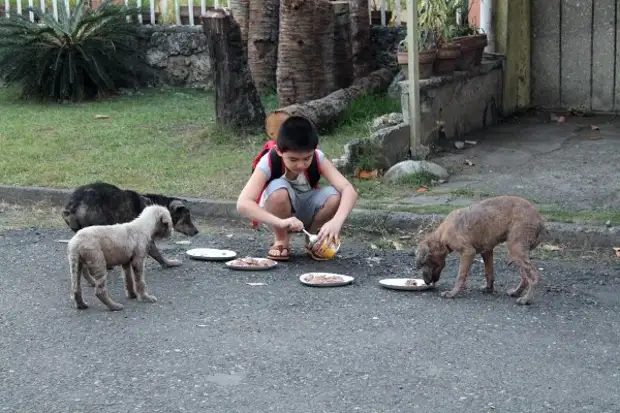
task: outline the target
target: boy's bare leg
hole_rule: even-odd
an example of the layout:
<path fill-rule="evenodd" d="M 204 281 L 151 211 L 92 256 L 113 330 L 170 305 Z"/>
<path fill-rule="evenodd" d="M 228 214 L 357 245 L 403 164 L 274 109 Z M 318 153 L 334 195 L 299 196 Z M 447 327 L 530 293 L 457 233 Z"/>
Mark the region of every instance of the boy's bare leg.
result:
<path fill-rule="evenodd" d="M 340 195 L 335 194 L 330 196 L 326 201 L 321 209 L 316 214 L 308 231 L 312 234 L 316 234 L 323 225 L 334 217 L 339 207 L 340 203 Z"/>
<path fill-rule="evenodd" d="M 292 215 L 292 207 L 287 188 L 282 188 L 273 192 L 266 201 L 264 207 L 266 211 L 282 219 L 290 218 Z M 269 255 L 272 258 L 276 258 L 280 257 L 284 258 L 288 258 L 290 252 L 289 237 L 288 230 L 271 227 L 275 238 L 273 246 L 270 248 Z"/>

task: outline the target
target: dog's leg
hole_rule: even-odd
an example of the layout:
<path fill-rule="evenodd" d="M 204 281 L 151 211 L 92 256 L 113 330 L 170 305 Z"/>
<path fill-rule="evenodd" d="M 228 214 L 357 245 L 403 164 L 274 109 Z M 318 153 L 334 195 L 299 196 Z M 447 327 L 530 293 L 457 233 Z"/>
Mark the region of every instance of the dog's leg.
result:
<path fill-rule="evenodd" d="M 520 269 L 520 275 L 522 280 L 517 289 L 522 286 L 524 277 L 527 282 L 527 286 L 524 287 L 523 295 L 516 300 L 517 304 L 524 305 L 531 304 L 534 297 L 534 288 L 540 279 L 540 274 L 536 268 L 531 262 L 529 256 L 529 245 L 525 245 L 521 242 L 514 242 L 509 244 L 509 252 L 513 261 Z"/>
<path fill-rule="evenodd" d="M 526 273 L 524 269 L 520 268 L 519 270 L 520 280 L 518 286 L 514 288 L 507 291 L 507 294 L 512 297 L 517 297 L 521 296 L 524 290 L 527 286 L 528 285 L 528 281 Z"/>
<path fill-rule="evenodd" d="M 460 260 L 459 271 L 455 285 L 451 291 L 441 293 L 441 297 L 452 298 L 459 294 L 466 287 L 466 283 L 469 271 L 476 255 L 476 251 L 472 249 L 464 249 L 460 254 Z"/>
<path fill-rule="evenodd" d="M 136 299 L 137 295 L 135 289 L 134 281 L 131 264 L 129 263 L 122 266 L 124 274 L 125 286 L 125 290 L 126 296 L 130 299 Z"/>
<path fill-rule="evenodd" d="M 482 286 L 482 291 L 486 293 L 494 293 L 494 275 L 493 252 L 493 248 L 489 251 L 481 253 L 484 263 L 484 267 L 486 282 L 486 284 Z"/>
<path fill-rule="evenodd" d="M 77 258 L 72 258 L 70 262 L 71 288 L 71 297 L 77 309 L 87 309 L 88 306 L 83 299 L 81 287 L 81 278 L 80 274 L 87 269 L 85 267 Z"/>
<path fill-rule="evenodd" d="M 139 300 L 153 303 L 157 301 L 156 296 L 150 295 L 146 292 L 146 286 L 145 282 L 143 278 L 144 272 L 143 274 L 144 264 L 143 259 L 138 258 L 133 260 L 131 264 L 134 274 L 135 283 L 137 295 Z"/>
<path fill-rule="evenodd" d="M 122 304 L 114 302 L 110 297 L 108 293 L 106 285 L 107 273 L 107 268 L 104 262 L 101 266 L 97 267 L 90 267 L 89 269 L 92 275 L 96 282 L 95 295 L 103 304 L 107 306 L 110 311 L 119 311 L 124 308 Z"/>
<path fill-rule="evenodd" d="M 180 266 L 183 263 L 179 260 L 175 259 L 167 259 L 163 257 L 161 253 L 158 249 L 154 241 L 149 244 L 149 248 L 148 255 L 150 256 L 158 262 L 164 268 Z"/>
<path fill-rule="evenodd" d="M 87 268 L 84 266 L 83 268 L 82 266 L 81 276 L 88 282 L 91 287 L 95 287 L 96 283 L 92 276 L 90 274 Z"/>

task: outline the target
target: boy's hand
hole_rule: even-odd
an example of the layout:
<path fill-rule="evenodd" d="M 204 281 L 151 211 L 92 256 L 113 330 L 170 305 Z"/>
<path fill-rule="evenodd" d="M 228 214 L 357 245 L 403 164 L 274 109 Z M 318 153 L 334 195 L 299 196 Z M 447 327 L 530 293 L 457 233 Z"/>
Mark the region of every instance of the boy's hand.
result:
<path fill-rule="evenodd" d="M 304 224 L 300 220 L 295 217 L 289 217 L 291 218 L 283 219 L 281 220 L 278 226 L 280 229 L 284 229 L 295 232 L 299 232 L 304 228 Z"/>
<path fill-rule="evenodd" d="M 317 241 L 314 245 L 321 245 L 324 241 L 328 242 L 337 242 L 342 225 L 337 221 L 332 219 L 324 224 L 321 228 L 319 232 Z"/>

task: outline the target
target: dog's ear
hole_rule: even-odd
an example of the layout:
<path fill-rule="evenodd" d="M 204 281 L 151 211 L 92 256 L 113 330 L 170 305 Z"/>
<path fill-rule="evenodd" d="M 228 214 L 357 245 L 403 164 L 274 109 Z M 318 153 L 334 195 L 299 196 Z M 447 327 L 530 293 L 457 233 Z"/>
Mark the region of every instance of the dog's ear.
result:
<path fill-rule="evenodd" d="M 182 201 L 178 200 L 173 200 L 168 206 L 169 210 L 174 212 L 181 211 L 184 209 L 187 209 L 185 205 Z"/>
<path fill-rule="evenodd" d="M 422 267 L 428 258 L 430 252 L 428 248 L 424 247 L 420 247 L 416 253 L 416 268 L 419 269 Z"/>

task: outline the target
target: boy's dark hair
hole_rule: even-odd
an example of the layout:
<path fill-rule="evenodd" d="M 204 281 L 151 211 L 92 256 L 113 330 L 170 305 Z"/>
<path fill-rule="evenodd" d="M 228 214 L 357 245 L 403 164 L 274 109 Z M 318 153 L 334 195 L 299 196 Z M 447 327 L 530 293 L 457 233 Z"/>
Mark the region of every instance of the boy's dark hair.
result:
<path fill-rule="evenodd" d="M 318 145 L 318 134 L 314 125 L 311 121 L 304 117 L 300 116 L 290 116 L 280 126 L 276 143 L 281 152 L 291 151 L 302 152 L 307 152 L 315 150 Z"/>

